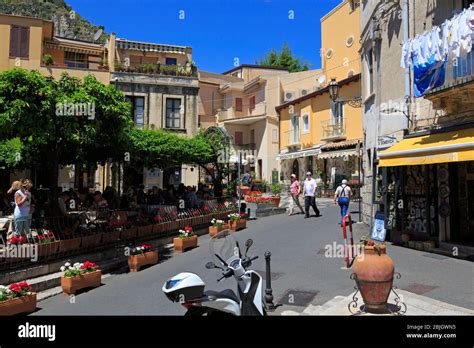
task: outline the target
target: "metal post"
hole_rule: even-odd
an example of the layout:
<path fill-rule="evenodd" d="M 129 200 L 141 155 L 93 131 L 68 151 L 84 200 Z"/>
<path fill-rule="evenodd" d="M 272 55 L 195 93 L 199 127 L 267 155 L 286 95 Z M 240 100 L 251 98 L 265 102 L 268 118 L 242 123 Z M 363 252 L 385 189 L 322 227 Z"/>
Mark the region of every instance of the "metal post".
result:
<path fill-rule="evenodd" d="M 238 202 L 238 211 L 240 215 L 241 209 L 241 194 L 240 190 L 241 184 L 241 169 L 242 155 L 240 151 L 239 151 L 238 170 L 237 186 Z"/>
<path fill-rule="evenodd" d="M 274 310 L 276 308 L 273 302 L 273 297 L 271 285 L 271 270 L 270 266 L 271 258 L 271 253 L 270 251 L 266 251 L 264 255 L 266 263 L 266 281 L 265 298 L 265 302 L 268 306 L 269 311 L 270 310 Z"/>

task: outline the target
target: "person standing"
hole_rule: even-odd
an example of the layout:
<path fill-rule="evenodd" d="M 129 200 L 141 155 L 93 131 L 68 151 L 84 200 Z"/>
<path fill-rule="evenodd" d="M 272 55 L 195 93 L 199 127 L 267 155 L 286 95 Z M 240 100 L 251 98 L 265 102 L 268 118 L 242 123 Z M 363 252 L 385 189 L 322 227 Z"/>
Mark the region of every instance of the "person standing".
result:
<path fill-rule="evenodd" d="M 17 237 L 22 235 L 26 236 L 28 235 L 31 223 L 31 203 L 32 199 L 30 190 L 32 186 L 31 182 L 27 179 L 23 179 L 20 183 L 21 183 L 20 189 L 16 191 L 14 197 L 15 207 L 14 212 L 15 234 Z"/>
<path fill-rule="evenodd" d="M 347 213 L 350 201 L 352 194 L 351 188 L 348 185 L 348 183 L 346 179 L 342 180 L 341 185 L 336 188 L 334 200 L 334 205 L 339 204 L 341 211 L 341 220 L 338 224 L 342 224 L 344 218 Z"/>
<path fill-rule="evenodd" d="M 311 206 L 316 214 L 316 217 L 320 216 L 320 212 L 316 205 L 316 196 L 315 198 L 317 186 L 316 182 L 314 178 L 312 178 L 312 174 L 311 172 L 307 172 L 306 176 L 306 180 L 304 182 L 304 186 L 305 208 L 305 218 L 309 218 L 310 217 L 309 213 L 310 207 Z"/>
<path fill-rule="evenodd" d="M 300 210 L 302 215 L 304 213 L 303 209 L 299 201 L 299 196 L 301 192 L 301 187 L 299 182 L 295 174 L 291 174 L 290 180 L 291 180 L 290 190 L 290 194 L 289 211 L 288 216 L 292 216 L 294 208 L 295 204 Z"/>

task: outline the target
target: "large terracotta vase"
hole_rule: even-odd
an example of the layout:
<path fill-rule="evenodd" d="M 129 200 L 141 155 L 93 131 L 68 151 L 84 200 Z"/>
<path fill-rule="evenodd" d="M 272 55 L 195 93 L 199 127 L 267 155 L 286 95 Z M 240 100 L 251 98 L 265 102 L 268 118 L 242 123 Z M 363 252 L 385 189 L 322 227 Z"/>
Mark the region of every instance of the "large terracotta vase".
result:
<path fill-rule="evenodd" d="M 24 296 L 13 298 L 0 302 L 0 316 L 10 316 L 15 315 L 21 313 L 31 313 L 36 309 L 37 299 L 36 293 L 30 293 Z"/>
<path fill-rule="evenodd" d="M 383 244 L 378 251 L 372 246 L 365 246 L 364 254 L 358 255 L 354 261 L 352 268 L 355 280 L 358 288 L 361 293 L 365 306 L 365 310 L 380 310 L 385 308 L 392 287 L 394 274 L 394 262 L 386 253 L 386 249 Z"/>
<path fill-rule="evenodd" d="M 129 267 L 131 272 L 138 272 L 142 266 L 149 265 L 153 265 L 157 263 L 158 261 L 158 253 L 155 251 L 150 251 L 145 253 L 136 255 L 131 255 L 128 257 L 128 261 Z"/>
<path fill-rule="evenodd" d="M 62 276 L 61 279 L 61 286 L 64 293 L 69 295 L 71 294 L 75 294 L 77 290 L 83 289 L 84 288 L 88 288 L 97 287 L 101 285 L 101 278 L 102 274 L 100 270 L 95 270 L 97 271 L 82 274 L 77 276 L 72 277 L 68 277 Z"/>

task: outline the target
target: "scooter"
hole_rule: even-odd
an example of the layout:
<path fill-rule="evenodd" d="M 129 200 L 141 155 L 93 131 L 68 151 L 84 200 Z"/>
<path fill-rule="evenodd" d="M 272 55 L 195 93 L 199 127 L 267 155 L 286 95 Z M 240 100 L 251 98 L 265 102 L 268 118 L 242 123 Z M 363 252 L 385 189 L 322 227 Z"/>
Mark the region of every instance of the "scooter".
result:
<path fill-rule="evenodd" d="M 266 272 L 267 286 L 264 304 L 263 297 L 263 278 L 256 272 L 248 268 L 252 266 L 252 261 L 257 260 L 258 256 L 252 257 L 246 256 L 253 243 L 253 239 L 248 239 L 245 244 L 246 248 L 244 256 L 242 256 L 239 244 L 228 230 L 224 230 L 213 237 L 210 242 L 210 251 L 216 262 L 209 262 L 205 265 L 207 269 L 221 269 L 222 275 L 217 281 L 233 277 L 237 282 L 238 295 L 232 289 L 226 289 L 222 291 L 214 291 L 210 290 L 204 291 L 205 283 L 197 274 L 188 272 L 180 273 L 166 281 L 161 289 L 171 301 L 179 303 L 187 309 L 186 315 L 224 315 L 247 316 L 266 316 L 267 312 L 275 310 L 280 304 L 273 304 L 270 273 L 270 252 L 266 253 L 265 257 L 267 262 Z M 216 249 L 216 244 L 223 241 L 219 254 Z"/>

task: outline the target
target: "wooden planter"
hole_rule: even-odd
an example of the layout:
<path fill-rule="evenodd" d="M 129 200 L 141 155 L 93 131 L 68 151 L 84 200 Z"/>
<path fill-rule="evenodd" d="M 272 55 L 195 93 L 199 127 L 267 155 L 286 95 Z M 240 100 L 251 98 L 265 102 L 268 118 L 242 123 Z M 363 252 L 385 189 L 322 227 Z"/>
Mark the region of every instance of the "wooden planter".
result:
<path fill-rule="evenodd" d="M 153 231 L 153 225 L 149 225 L 145 226 L 142 226 L 138 227 L 137 232 L 137 236 L 139 237 L 143 237 L 151 235 Z"/>
<path fill-rule="evenodd" d="M 154 234 L 158 234 L 163 233 L 164 229 L 164 223 L 158 223 L 154 225 L 153 224 L 153 229 L 152 233 Z"/>
<path fill-rule="evenodd" d="M 64 240 L 60 240 L 59 247 L 59 252 L 67 252 L 79 249 L 81 244 L 81 238 L 74 238 L 72 239 Z"/>
<path fill-rule="evenodd" d="M 94 234 L 96 235 L 85 236 L 81 238 L 81 247 L 84 248 L 93 247 L 98 245 L 102 242 L 101 241 L 102 234 Z"/>
<path fill-rule="evenodd" d="M 229 221 L 229 225 L 231 230 L 235 231 L 240 230 L 246 228 L 246 220 L 244 219 L 240 219 L 242 220 L 233 221 Z"/>
<path fill-rule="evenodd" d="M 5 301 L 0 302 L 0 316 L 10 316 L 22 313 L 29 313 L 33 312 L 36 308 L 37 301 L 37 297 L 36 293 L 30 293 L 30 294 L 20 297 L 9 299 Z"/>
<path fill-rule="evenodd" d="M 54 241 L 50 243 L 41 244 L 37 244 L 38 251 L 37 255 L 39 256 L 37 257 L 46 257 L 57 253 L 59 249 L 60 243 L 60 241 Z"/>
<path fill-rule="evenodd" d="M 123 240 L 127 240 L 131 239 L 136 238 L 137 234 L 137 228 L 135 227 L 131 227 L 133 228 L 126 229 L 121 231 L 120 235 L 120 239 Z"/>
<path fill-rule="evenodd" d="M 103 233 L 102 238 L 102 243 L 115 243 L 120 237 L 120 231 L 118 230 L 110 232 L 106 233 Z"/>
<path fill-rule="evenodd" d="M 97 287 L 101 285 L 101 278 L 102 274 L 100 270 L 96 270 L 95 272 L 86 273 L 73 277 L 67 277 L 61 276 L 61 286 L 64 293 L 69 295 L 71 294 L 75 294 L 77 290 L 86 288 L 90 288 Z"/>
<path fill-rule="evenodd" d="M 229 225 L 227 224 L 225 224 L 221 226 L 209 226 L 209 235 L 212 237 L 218 233 L 224 230 L 229 229 Z"/>
<path fill-rule="evenodd" d="M 173 239 L 173 241 L 174 247 L 177 252 L 183 252 L 187 249 L 195 247 L 198 245 L 198 239 L 196 235 L 188 238 L 181 238 L 177 237 Z"/>
<path fill-rule="evenodd" d="M 155 251 L 150 251 L 145 253 L 136 255 L 130 255 L 128 258 L 128 263 L 130 270 L 130 272 L 138 272 L 142 266 L 149 265 L 153 265 L 157 263 L 158 261 L 158 253 Z"/>

